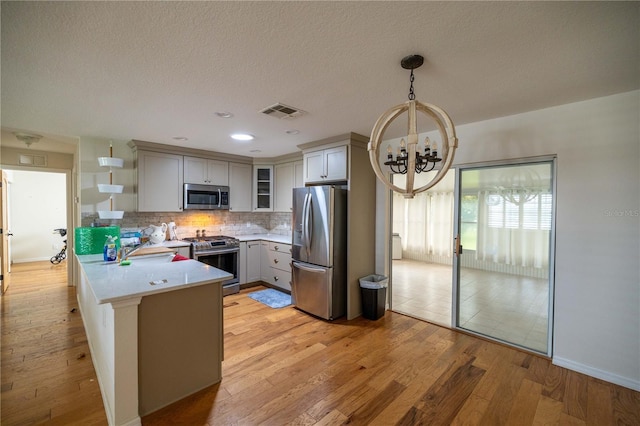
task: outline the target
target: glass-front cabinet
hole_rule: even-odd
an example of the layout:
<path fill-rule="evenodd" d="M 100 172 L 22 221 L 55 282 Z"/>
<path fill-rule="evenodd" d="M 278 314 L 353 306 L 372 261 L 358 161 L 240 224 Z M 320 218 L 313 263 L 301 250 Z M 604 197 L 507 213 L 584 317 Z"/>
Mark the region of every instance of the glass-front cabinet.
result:
<path fill-rule="evenodd" d="M 254 211 L 273 211 L 273 165 L 254 165 Z"/>

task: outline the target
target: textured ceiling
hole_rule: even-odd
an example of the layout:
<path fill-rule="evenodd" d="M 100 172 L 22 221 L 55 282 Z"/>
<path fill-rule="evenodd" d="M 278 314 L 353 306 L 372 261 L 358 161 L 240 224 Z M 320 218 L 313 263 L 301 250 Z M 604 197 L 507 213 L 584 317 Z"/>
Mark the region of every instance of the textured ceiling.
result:
<path fill-rule="evenodd" d="M 640 88 L 640 2 L 377 2 L 2 2 L 1 100 L 2 144 L 18 143 L 8 131 L 17 129 L 52 135 L 55 139 L 93 137 L 122 140 L 137 139 L 257 157 L 272 157 L 297 151 L 296 145 L 353 131 L 368 136 L 377 117 L 389 108 L 406 100 L 410 75 L 398 65 L 403 56 L 416 53 L 426 56 L 425 65 L 415 71 L 416 99 L 442 106 L 458 125 L 632 90 Z M 257 111 L 278 102 L 300 108 L 308 113 L 292 120 L 270 118 Z M 255 142 L 240 144 L 230 141 L 229 133 L 242 130 L 256 135 Z M 234 113 L 233 119 L 220 119 L 214 114 L 222 110 Z M 175 142 L 176 135 L 189 138 L 188 142 Z M 285 133 L 291 128 L 300 131 L 296 136 Z"/>

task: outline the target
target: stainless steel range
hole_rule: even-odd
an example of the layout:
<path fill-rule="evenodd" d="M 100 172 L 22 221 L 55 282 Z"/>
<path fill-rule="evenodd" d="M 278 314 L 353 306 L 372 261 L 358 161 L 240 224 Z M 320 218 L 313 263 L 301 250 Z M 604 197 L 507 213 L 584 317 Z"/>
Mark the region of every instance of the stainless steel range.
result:
<path fill-rule="evenodd" d="M 191 243 L 190 254 L 191 258 L 233 274 L 233 278 L 223 281 L 223 295 L 239 293 L 238 261 L 239 251 L 239 240 L 235 238 L 227 236 L 198 236 L 194 238 L 184 238 L 184 240 Z"/>

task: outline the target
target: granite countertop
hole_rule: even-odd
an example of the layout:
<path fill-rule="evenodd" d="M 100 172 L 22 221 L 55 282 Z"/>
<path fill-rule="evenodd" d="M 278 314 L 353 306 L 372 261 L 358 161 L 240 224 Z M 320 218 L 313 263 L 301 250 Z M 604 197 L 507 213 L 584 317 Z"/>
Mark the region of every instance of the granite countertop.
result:
<path fill-rule="evenodd" d="M 248 241 L 263 240 L 285 244 L 292 244 L 292 237 L 290 234 L 286 235 L 274 234 L 250 234 L 248 235 L 239 235 L 235 237 L 240 241 Z"/>
<path fill-rule="evenodd" d="M 163 254 L 163 255 L 132 257 L 130 265 L 122 266 L 116 262 L 104 263 L 102 253 L 91 255 L 76 255 L 80 265 L 86 277 L 98 304 L 117 302 L 123 300 L 176 290 L 223 281 L 233 277 L 229 273 L 194 260 L 187 260 L 172 262 L 173 255 Z"/>

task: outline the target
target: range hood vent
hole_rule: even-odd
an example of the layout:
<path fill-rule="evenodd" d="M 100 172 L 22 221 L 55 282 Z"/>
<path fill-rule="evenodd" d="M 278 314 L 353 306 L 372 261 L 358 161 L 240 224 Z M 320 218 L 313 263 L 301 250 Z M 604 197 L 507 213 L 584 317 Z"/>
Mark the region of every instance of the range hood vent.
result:
<path fill-rule="evenodd" d="M 305 112 L 297 108 L 286 105 L 279 103 L 277 103 L 259 111 L 266 115 L 281 119 L 290 119 L 298 117 L 306 113 Z"/>

